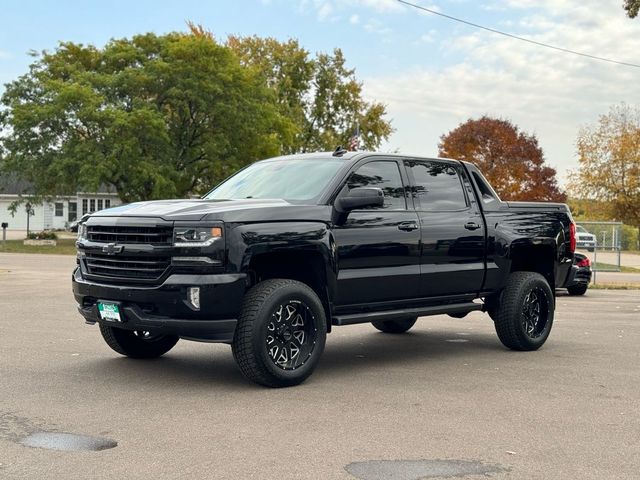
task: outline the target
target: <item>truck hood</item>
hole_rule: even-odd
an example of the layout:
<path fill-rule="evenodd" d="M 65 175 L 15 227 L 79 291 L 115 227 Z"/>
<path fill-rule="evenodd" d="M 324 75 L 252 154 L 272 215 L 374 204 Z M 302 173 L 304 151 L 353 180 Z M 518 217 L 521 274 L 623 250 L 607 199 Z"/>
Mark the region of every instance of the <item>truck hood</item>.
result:
<path fill-rule="evenodd" d="M 119 206 L 93 213 L 91 217 L 97 220 L 101 217 L 150 217 L 161 218 L 168 221 L 191 221 L 214 220 L 229 222 L 241 222 L 299 220 L 308 220 L 329 221 L 331 213 L 331 207 L 318 205 L 296 205 L 280 199 L 251 199 L 233 200 L 177 199 L 175 200 L 165 200 L 138 202 Z"/>

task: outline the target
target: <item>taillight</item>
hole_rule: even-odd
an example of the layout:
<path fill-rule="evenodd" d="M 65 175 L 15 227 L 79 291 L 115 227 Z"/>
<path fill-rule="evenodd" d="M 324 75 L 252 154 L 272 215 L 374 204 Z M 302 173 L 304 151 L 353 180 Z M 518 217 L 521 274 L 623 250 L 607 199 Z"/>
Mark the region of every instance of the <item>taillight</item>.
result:
<path fill-rule="evenodd" d="M 585 257 L 585 258 L 579 261 L 576 265 L 579 267 L 589 267 L 591 264 L 590 259 L 587 257 Z"/>
<path fill-rule="evenodd" d="M 570 223 L 570 235 L 569 252 L 571 253 L 575 252 L 576 246 L 576 226 L 574 222 Z"/>

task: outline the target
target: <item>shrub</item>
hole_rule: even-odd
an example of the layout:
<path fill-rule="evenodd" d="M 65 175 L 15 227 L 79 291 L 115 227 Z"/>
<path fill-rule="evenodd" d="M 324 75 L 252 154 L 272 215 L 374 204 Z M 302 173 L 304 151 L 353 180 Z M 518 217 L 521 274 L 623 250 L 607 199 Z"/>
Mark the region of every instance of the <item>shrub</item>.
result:
<path fill-rule="evenodd" d="M 27 235 L 27 239 L 34 240 L 56 240 L 57 236 L 54 232 L 50 231 L 42 231 L 40 232 L 31 232 Z"/>

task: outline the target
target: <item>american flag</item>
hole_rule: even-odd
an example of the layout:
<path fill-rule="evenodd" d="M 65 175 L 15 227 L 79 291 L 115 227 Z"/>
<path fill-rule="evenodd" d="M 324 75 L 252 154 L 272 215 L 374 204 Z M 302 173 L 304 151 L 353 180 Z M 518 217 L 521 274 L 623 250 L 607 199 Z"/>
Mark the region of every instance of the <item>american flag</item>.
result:
<path fill-rule="evenodd" d="M 349 141 L 349 150 L 352 151 L 357 151 L 360 145 L 360 130 L 359 125 L 356 125 L 356 128 L 354 132 Z"/>

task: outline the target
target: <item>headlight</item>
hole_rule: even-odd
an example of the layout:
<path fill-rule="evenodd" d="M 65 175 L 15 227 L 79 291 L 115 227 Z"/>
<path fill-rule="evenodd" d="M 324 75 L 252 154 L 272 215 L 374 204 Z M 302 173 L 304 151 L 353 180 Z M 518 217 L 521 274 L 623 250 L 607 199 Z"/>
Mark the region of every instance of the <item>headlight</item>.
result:
<path fill-rule="evenodd" d="M 78 242 L 80 240 L 86 239 L 87 231 L 87 229 L 86 224 L 82 223 L 78 225 L 78 233 L 77 238 Z"/>
<path fill-rule="evenodd" d="M 205 247 L 209 246 L 222 237 L 222 227 L 176 227 L 174 230 L 174 246 L 181 247 Z"/>

